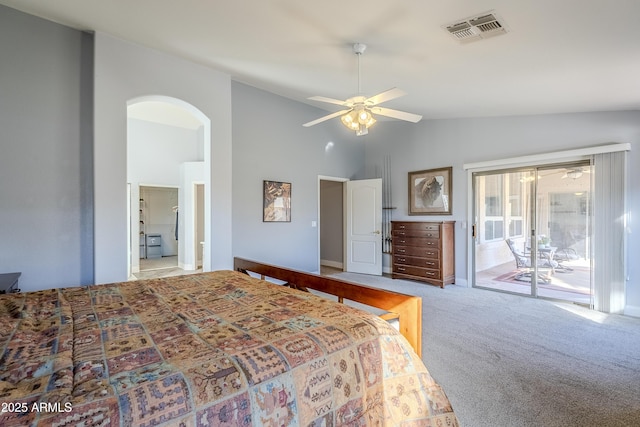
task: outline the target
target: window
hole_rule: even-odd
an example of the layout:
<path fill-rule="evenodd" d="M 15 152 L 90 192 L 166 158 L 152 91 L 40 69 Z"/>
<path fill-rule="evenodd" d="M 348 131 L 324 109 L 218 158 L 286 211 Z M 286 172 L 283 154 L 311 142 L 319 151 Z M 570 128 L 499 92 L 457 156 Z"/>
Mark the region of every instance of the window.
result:
<path fill-rule="evenodd" d="M 516 173 L 507 174 L 508 180 L 508 187 L 507 191 L 508 197 L 508 216 L 509 232 L 508 230 L 509 237 L 523 237 L 523 223 L 524 225 L 523 212 L 524 208 L 523 206 L 524 200 L 523 196 L 524 192 L 524 183 L 528 180 L 524 177 L 531 174 L 523 172 Z"/>
<path fill-rule="evenodd" d="M 507 238 L 522 237 L 524 233 L 525 222 L 524 215 L 526 196 L 525 186 L 531 181 L 528 177 L 532 172 L 526 172 L 515 172 L 482 176 L 481 180 L 483 189 L 480 203 L 482 215 L 480 222 L 482 226 L 481 235 L 481 240 L 485 242 L 503 240 Z"/>
<path fill-rule="evenodd" d="M 504 239 L 504 218 L 503 175 L 490 175 L 485 177 L 484 216 L 484 240 L 489 241 L 493 240 Z"/>

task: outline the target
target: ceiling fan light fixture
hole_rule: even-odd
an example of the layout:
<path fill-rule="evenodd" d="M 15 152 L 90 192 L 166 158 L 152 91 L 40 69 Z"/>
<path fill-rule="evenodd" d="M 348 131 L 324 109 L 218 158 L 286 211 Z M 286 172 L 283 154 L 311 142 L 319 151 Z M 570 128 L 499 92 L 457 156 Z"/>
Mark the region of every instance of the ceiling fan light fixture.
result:
<path fill-rule="evenodd" d="M 365 125 L 360 123 L 358 131 L 357 129 L 356 132 L 356 136 L 362 136 L 368 134 L 368 127 Z"/>
<path fill-rule="evenodd" d="M 350 130 L 356 131 L 356 135 L 360 136 L 368 133 L 368 128 L 377 122 L 376 120 L 370 112 L 365 108 L 356 108 L 341 116 L 341 120 L 344 125 Z"/>

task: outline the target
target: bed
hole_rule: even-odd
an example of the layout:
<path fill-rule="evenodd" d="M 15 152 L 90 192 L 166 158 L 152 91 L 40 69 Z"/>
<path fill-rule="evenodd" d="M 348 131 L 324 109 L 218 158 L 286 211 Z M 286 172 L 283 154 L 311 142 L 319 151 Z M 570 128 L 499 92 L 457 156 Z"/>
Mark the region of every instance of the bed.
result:
<path fill-rule="evenodd" d="M 219 271 L 176 277 L 4 295 L 0 296 L 0 425 L 7 426 L 120 426 L 182 425 L 187 426 L 236 425 L 390 425 L 455 426 L 459 424 L 444 392 L 429 374 L 410 342 L 384 319 L 389 317 L 401 320 L 416 313 L 411 297 L 390 293 L 383 303 L 386 316 L 381 317 L 304 291 L 305 284 L 344 299 L 345 295 L 376 295 L 372 289 L 334 279 L 324 279 L 329 285 L 322 287 L 323 277 L 270 266 L 236 258 L 234 271 Z M 279 285 L 247 275 L 247 271 L 283 280 L 288 286 Z"/>

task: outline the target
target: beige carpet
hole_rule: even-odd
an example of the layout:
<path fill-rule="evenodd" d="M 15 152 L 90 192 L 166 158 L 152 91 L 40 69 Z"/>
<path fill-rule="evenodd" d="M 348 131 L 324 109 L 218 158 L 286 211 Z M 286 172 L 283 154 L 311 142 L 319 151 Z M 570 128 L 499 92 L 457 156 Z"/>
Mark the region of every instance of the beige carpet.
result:
<path fill-rule="evenodd" d="M 423 298 L 423 361 L 449 397 L 463 427 L 543 426 L 548 427 L 596 426 L 615 427 L 640 425 L 640 319 L 596 312 L 574 304 L 554 302 L 484 290 L 451 285 L 442 289 L 416 282 L 349 273 L 337 273 L 336 277 L 355 282 L 418 296 Z"/>

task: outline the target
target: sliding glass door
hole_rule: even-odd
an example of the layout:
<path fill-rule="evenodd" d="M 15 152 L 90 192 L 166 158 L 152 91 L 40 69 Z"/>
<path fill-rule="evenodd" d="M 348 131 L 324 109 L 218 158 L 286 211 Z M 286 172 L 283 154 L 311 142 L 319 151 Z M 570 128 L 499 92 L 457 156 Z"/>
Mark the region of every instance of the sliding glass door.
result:
<path fill-rule="evenodd" d="M 592 304 L 591 267 L 591 166 L 586 162 L 560 165 L 473 173 L 474 204 L 473 245 L 473 256 L 474 286 L 489 289 L 532 296 L 565 300 L 587 305 Z"/>

